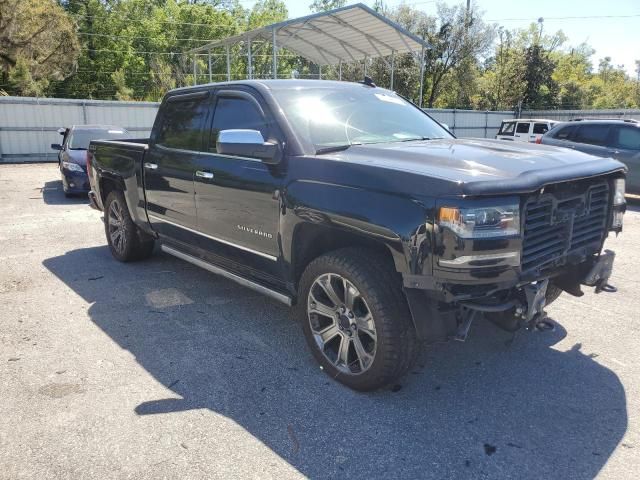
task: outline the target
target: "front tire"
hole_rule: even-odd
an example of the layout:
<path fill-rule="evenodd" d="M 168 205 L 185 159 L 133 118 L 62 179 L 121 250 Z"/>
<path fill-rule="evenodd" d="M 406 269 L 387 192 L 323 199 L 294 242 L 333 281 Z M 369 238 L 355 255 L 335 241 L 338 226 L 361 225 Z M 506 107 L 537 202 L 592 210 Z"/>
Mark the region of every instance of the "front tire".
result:
<path fill-rule="evenodd" d="M 108 194 L 105 204 L 105 216 L 104 221 L 107 240 L 112 255 L 118 260 L 122 262 L 126 262 L 140 260 L 147 258 L 152 254 L 154 245 L 154 239 L 139 229 L 133 222 L 129 213 L 124 195 L 121 191 L 113 190 Z"/>
<path fill-rule="evenodd" d="M 320 256 L 310 263 L 303 274 L 300 282 L 299 301 L 303 316 L 303 331 L 312 353 L 325 372 L 333 378 L 355 390 L 368 391 L 386 386 L 404 374 L 413 364 L 418 350 L 415 331 L 397 272 L 389 262 L 374 251 L 343 249 Z"/>

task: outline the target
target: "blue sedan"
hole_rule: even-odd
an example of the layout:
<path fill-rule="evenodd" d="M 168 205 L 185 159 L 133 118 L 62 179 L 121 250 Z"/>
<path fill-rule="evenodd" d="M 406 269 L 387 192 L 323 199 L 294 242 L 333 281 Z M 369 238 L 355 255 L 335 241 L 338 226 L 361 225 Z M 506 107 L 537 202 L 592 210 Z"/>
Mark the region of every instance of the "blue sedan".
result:
<path fill-rule="evenodd" d="M 111 140 L 125 138 L 130 134 L 125 128 L 109 125 L 76 125 L 71 127 L 58 130 L 63 137 L 62 144 L 52 144 L 51 148 L 59 151 L 58 158 L 64 193 L 67 197 L 79 194 L 86 194 L 90 189 L 87 173 L 87 150 L 91 140 L 106 139 Z"/>

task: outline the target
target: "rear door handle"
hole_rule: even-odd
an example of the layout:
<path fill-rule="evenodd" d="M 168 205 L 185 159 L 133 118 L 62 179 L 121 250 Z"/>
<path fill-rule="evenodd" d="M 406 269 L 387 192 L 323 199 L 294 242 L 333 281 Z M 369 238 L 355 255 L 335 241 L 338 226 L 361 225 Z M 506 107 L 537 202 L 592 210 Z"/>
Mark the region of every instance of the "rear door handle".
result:
<path fill-rule="evenodd" d="M 609 154 L 613 154 L 615 155 L 620 153 L 619 150 L 609 150 L 607 151 Z"/>
<path fill-rule="evenodd" d="M 205 179 L 212 179 L 214 178 L 214 174 L 212 172 L 204 171 L 196 171 L 195 173 L 196 177 L 202 178 Z"/>
<path fill-rule="evenodd" d="M 144 166 L 147 169 L 154 170 L 158 169 L 158 165 L 154 163 L 146 162 L 145 161 Z"/>

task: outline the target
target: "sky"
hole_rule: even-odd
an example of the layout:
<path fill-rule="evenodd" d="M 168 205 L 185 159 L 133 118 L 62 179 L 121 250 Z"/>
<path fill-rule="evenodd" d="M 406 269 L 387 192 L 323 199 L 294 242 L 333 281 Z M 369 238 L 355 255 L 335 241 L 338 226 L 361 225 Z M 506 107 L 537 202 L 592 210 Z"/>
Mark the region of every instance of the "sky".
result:
<path fill-rule="evenodd" d="M 495 22 L 507 28 L 515 28 L 526 27 L 540 17 L 544 18 L 544 29 L 547 33 L 562 30 L 568 37 L 567 45 L 576 46 L 585 41 L 596 51 L 592 59 L 596 68 L 600 58 L 610 56 L 614 65 L 624 64 L 626 71 L 635 78 L 635 60 L 640 58 L 640 0 L 475 0 L 475 5 L 485 12 L 484 17 L 485 21 Z M 291 18 L 307 15 L 312 12 L 308 9 L 313 0 L 285 0 Z M 403 2 L 432 15 L 436 12 L 436 0 L 422 1 L 407 0 Z M 617 16 L 636 15 L 630 18 L 600 18 L 558 19 L 553 17 Z M 388 6 L 393 7 L 401 3 L 401 0 L 385 0 Z M 461 4 L 463 0 L 443 0 L 448 4 Z M 373 0 L 361 0 L 364 4 L 373 5 Z M 355 0 L 346 4 L 357 3 Z"/>

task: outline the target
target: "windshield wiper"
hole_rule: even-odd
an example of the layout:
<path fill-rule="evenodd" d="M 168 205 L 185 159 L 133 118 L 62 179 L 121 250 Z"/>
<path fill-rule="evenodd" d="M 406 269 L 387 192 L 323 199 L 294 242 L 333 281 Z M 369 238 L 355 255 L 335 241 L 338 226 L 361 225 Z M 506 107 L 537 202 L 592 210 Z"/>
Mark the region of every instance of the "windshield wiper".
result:
<path fill-rule="evenodd" d="M 419 141 L 432 140 L 432 138 L 424 136 L 420 136 L 422 137 L 416 137 L 407 139 L 397 140 L 400 142 Z"/>
<path fill-rule="evenodd" d="M 345 145 L 341 145 L 324 147 L 317 149 L 316 150 L 316 155 L 335 152 L 342 151 L 347 149 L 352 146 L 350 145 L 352 144 L 343 144 Z"/>

